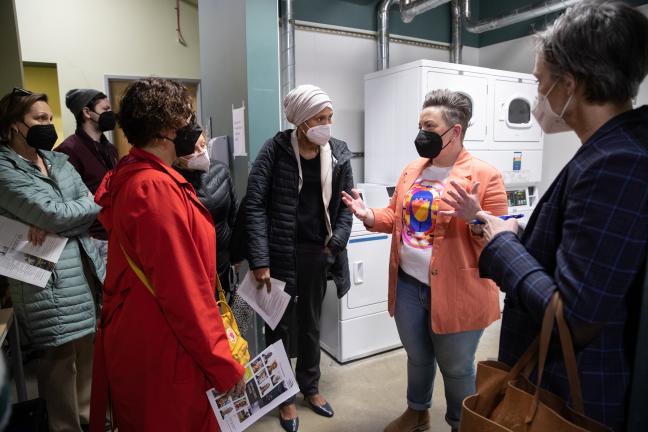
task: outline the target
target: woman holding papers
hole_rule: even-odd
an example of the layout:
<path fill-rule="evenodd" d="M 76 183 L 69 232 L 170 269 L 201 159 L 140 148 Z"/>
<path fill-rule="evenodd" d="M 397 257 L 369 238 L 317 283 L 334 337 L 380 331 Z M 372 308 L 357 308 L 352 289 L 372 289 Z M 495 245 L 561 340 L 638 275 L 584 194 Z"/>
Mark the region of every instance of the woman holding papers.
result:
<path fill-rule="evenodd" d="M 352 224 L 352 214 L 341 202 L 341 192 L 352 190 L 351 153 L 344 142 L 330 137 L 333 112 L 331 101 L 326 93 L 313 85 L 302 85 L 290 92 L 283 101 L 286 118 L 297 128 L 279 132 L 264 143 L 254 163 L 249 176 L 245 210 L 248 241 L 248 260 L 258 283 L 270 290 L 270 276 L 286 283 L 285 291 L 293 297 L 282 319 L 274 330 L 266 327 L 266 342 L 270 344 L 281 339 L 290 357 L 297 357 L 296 376 L 301 391 L 307 402 L 316 413 L 329 417 L 333 416 L 333 409 L 319 392 L 320 362 L 319 331 L 321 308 L 325 292 L 327 273 L 332 265 L 337 265 L 339 270 L 348 269 L 345 250 Z M 293 397 L 280 408 L 280 422 L 285 431 L 297 431 L 299 422 Z M 348 289 L 348 281 L 339 280 L 339 287 Z M 338 295 L 344 295 L 344 289 L 338 289 Z"/>
<path fill-rule="evenodd" d="M 463 140 L 472 115 L 471 100 L 461 93 L 437 89 L 426 95 L 419 118 L 419 128 L 414 144 L 421 157 L 411 162 L 403 171 L 388 206 L 380 209 L 367 209 L 356 190 L 353 197 L 345 194 L 344 201 L 369 229 L 392 234 L 389 285 L 389 312 L 394 315 L 400 337 L 408 356 L 407 410 L 385 428 L 385 432 L 416 431 L 428 429 L 436 362 L 443 376 L 447 405 L 446 420 L 454 430 L 458 427 L 462 400 L 475 391 L 474 355 L 483 329 L 500 317 L 498 288 L 490 281 L 478 277 L 477 261 L 482 247 L 481 238 L 471 232 L 468 224 L 444 201 L 456 196 L 470 204 L 470 210 L 482 209 L 500 215 L 507 213 L 507 199 L 501 175 L 495 168 L 474 157 L 463 148 Z M 450 185 L 457 185 L 455 194 Z"/>
<path fill-rule="evenodd" d="M 81 431 L 81 424 L 89 422 L 92 347 L 96 324 L 95 303 L 93 297 L 95 284 L 104 281 L 105 268 L 88 234 L 88 229 L 95 220 L 99 209 L 79 175 L 64 154 L 50 151 L 57 139 L 46 95 L 16 88 L 0 100 L 0 215 L 23 223 L 30 227 L 26 239 L 34 245 L 41 245 L 47 233 L 57 234 L 66 240 L 64 248 L 46 285 L 42 287 L 16 279 L 9 279 L 9 287 L 14 308 L 21 331 L 22 344 L 32 350 L 43 351 L 38 377 L 39 395 L 46 399 L 50 431 Z M 9 241 L 14 234 L 3 230 L 3 236 Z"/>
<path fill-rule="evenodd" d="M 216 238 L 210 214 L 197 198 L 193 188 L 170 164 L 179 157 L 191 154 L 201 130 L 194 120 L 187 89 L 177 82 L 158 78 L 148 78 L 131 83 L 121 101 L 119 123 L 133 148 L 104 180 L 97 191 L 97 202 L 103 207 L 99 218 L 109 233 L 108 272 L 104 289 L 104 304 L 96 343 L 92 395 L 91 431 L 103 432 L 105 412 L 110 401 L 115 425 L 120 432 L 159 431 L 210 431 L 219 430 L 205 392 L 213 387 L 220 392 L 226 392 L 242 381 L 243 368 L 232 358 L 214 294 L 216 281 Z"/>

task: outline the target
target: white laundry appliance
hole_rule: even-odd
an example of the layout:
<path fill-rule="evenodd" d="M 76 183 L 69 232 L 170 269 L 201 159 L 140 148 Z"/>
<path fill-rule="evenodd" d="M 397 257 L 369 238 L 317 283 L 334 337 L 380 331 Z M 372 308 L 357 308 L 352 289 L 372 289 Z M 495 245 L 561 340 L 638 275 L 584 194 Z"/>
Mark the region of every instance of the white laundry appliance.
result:
<path fill-rule="evenodd" d="M 432 90 L 445 88 L 463 93 L 472 100 L 473 114 L 463 144 L 472 154 L 494 165 L 502 173 L 509 200 L 509 213 L 530 214 L 537 200 L 537 185 L 540 181 L 542 172 L 543 136 L 542 130 L 531 114 L 532 105 L 537 93 L 537 81 L 529 74 L 427 60 L 420 60 L 370 74 L 365 76 L 365 182 L 389 185 L 396 184 L 400 173 L 407 163 L 418 157 L 413 141 L 417 133 L 418 118 L 426 93 Z"/>
<path fill-rule="evenodd" d="M 351 287 L 348 293 L 339 300 L 334 283 L 329 282 L 322 309 L 320 340 L 321 347 L 337 360 L 342 363 L 361 358 L 401 346 L 394 319 L 390 317 L 387 308 L 388 271 L 391 235 L 368 232 L 361 221 L 354 217 L 351 235 L 347 247 L 350 271 Z M 369 207 L 386 207 L 393 189 L 378 185 L 358 184 L 357 187 Z"/>

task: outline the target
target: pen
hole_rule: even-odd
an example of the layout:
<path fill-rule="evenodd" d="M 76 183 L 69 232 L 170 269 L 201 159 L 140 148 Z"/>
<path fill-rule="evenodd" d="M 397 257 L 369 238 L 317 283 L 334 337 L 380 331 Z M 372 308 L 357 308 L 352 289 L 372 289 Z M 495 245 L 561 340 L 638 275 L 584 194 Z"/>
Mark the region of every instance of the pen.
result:
<path fill-rule="evenodd" d="M 513 214 L 509 215 L 503 215 L 498 217 L 503 220 L 507 220 L 512 218 L 519 219 L 524 217 L 526 215 L 522 214 Z M 483 222 L 477 219 L 475 219 L 470 222 L 470 224 L 479 225 L 485 224 Z"/>

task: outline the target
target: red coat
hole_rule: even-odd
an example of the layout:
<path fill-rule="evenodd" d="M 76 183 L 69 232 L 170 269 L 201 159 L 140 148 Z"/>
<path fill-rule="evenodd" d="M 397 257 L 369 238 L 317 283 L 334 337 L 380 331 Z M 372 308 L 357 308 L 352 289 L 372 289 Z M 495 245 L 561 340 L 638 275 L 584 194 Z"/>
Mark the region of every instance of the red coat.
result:
<path fill-rule="evenodd" d="M 230 390 L 242 377 L 243 369 L 231 356 L 220 315 L 215 300 L 216 254 L 215 233 L 210 214 L 197 199 L 192 186 L 176 171 L 148 152 L 133 148 L 112 174 L 106 177 L 97 192 L 96 200 L 103 208 L 99 217 L 109 234 L 108 272 L 105 280 L 101 327 L 96 340 L 93 376 L 91 422 L 93 431 L 102 431 L 108 389 L 113 409 L 113 419 L 120 432 L 167 431 L 181 432 L 216 431 L 218 427 L 205 392 L 212 386 L 221 391 Z M 155 299 L 129 267 L 120 245 L 138 265 L 151 282 L 156 293 Z"/>

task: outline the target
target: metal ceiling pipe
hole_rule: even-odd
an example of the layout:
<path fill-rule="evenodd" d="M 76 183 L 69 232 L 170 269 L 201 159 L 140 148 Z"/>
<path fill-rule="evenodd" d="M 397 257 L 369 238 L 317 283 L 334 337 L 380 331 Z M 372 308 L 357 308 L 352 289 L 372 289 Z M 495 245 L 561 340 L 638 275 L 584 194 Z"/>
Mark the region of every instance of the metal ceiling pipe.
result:
<path fill-rule="evenodd" d="M 293 12 L 293 0 L 283 0 L 284 9 L 281 21 L 282 32 L 281 35 L 282 41 L 281 64 L 281 75 L 283 79 L 281 90 L 281 101 L 295 86 L 295 41 L 294 43 L 295 30 Z M 282 121 L 287 122 L 284 118 Z"/>
<path fill-rule="evenodd" d="M 381 0 L 378 6 L 377 12 L 378 36 L 377 35 L 378 46 L 377 69 L 381 70 L 389 68 L 389 9 L 393 6 L 398 3 L 399 0 Z"/>
<path fill-rule="evenodd" d="M 480 34 L 492 30 L 497 29 L 562 10 L 579 2 L 581 0 L 560 0 L 544 1 L 520 8 L 514 10 L 507 14 L 475 22 L 472 21 L 470 0 L 463 0 L 463 14 L 464 28 L 470 32 Z"/>
<path fill-rule="evenodd" d="M 450 47 L 450 62 L 460 64 L 462 63 L 462 51 L 463 47 L 462 40 L 462 30 L 461 26 L 462 16 L 461 6 L 459 0 L 452 0 L 451 10 L 452 14 L 452 39 Z"/>
<path fill-rule="evenodd" d="M 400 6 L 401 18 L 405 23 L 409 23 L 417 16 L 432 9 L 449 2 L 451 0 L 400 0 Z"/>
<path fill-rule="evenodd" d="M 398 3 L 400 4 L 401 18 L 404 22 L 408 23 L 412 21 L 415 16 L 449 2 L 450 0 L 382 0 L 377 7 L 378 47 L 377 69 L 381 70 L 389 68 L 389 9 Z"/>

